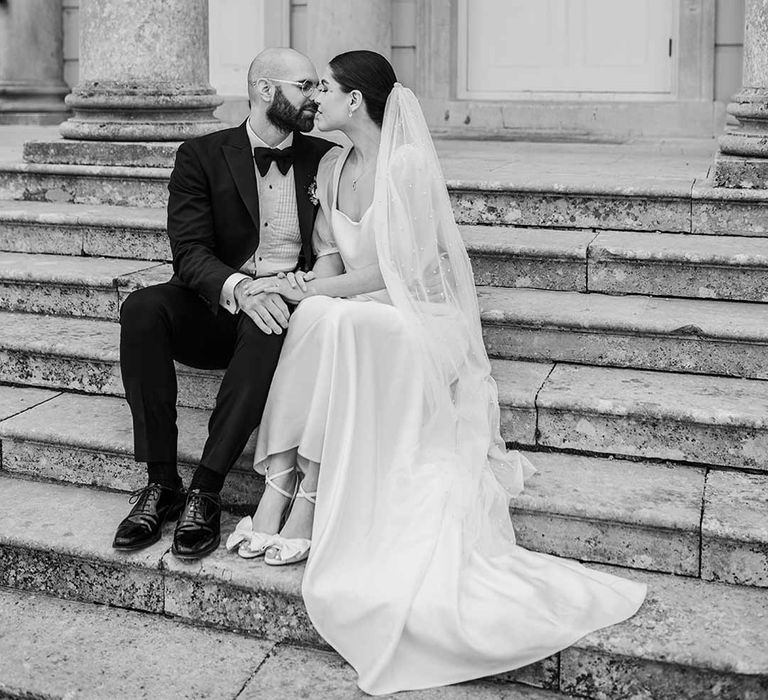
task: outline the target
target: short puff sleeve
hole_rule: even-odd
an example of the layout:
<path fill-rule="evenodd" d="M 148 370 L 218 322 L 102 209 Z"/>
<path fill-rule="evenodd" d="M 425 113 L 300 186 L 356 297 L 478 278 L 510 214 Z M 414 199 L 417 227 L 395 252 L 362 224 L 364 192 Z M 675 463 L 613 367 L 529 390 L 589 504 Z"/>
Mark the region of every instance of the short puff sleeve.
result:
<path fill-rule="evenodd" d="M 316 194 L 319 204 L 319 208 L 314 225 L 312 239 L 313 252 L 317 258 L 338 252 L 332 229 L 333 182 L 336 165 L 343 150 L 338 148 L 331 148 L 323 157 L 319 163 L 316 180 Z"/>

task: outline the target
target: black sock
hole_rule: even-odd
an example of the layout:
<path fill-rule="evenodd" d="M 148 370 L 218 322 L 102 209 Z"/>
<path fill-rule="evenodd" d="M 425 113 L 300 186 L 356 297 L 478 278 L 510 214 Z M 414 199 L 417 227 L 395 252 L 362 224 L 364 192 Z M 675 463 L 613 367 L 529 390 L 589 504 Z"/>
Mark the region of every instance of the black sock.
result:
<path fill-rule="evenodd" d="M 168 488 L 179 489 L 182 487 L 182 481 L 178 474 L 176 464 L 171 462 L 147 462 L 148 479 L 148 483 L 157 483 Z"/>
<path fill-rule="evenodd" d="M 194 489 L 198 489 L 202 491 L 218 493 L 222 490 L 226 475 L 208 468 L 200 464 L 194 473 L 190 487 L 190 490 Z"/>

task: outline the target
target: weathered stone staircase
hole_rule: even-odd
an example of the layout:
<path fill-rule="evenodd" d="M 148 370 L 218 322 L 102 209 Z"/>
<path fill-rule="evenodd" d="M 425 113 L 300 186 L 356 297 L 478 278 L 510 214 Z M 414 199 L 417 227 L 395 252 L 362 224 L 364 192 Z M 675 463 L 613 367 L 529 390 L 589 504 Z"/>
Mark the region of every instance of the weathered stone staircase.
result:
<path fill-rule="evenodd" d="M 504 437 L 527 453 L 540 471 L 511 509 L 521 545 L 622 570 L 620 574 L 649 583 L 649 598 L 639 613 L 626 623 L 592 634 L 557 656 L 488 684 L 468 684 L 456 697 L 556 697 L 560 693 L 589 698 L 768 698 L 768 193 L 715 190 L 703 182 L 663 190 L 623 183 L 590 187 L 451 181 L 451 197 L 475 267 L 488 348 L 499 385 Z M 195 565 L 181 564 L 169 554 L 169 538 L 135 555 L 118 554 L 110 548 L 111 537 L 128 504 L 124 492 L 143 484 L 144 477 L 133 461 L 130 420 L 119 377 L 117 312 L 121 301 L 132 289 L 170 278 L 164 207 L 173 146 L 136 146 L 124 165 L 80 164 L 77 150 L 31 143 L 25 161 L 0 167 L 0 586 L 72 600 L 101 603 L 157 615 L 156 630 L 171 623 L 158 615 L 245 634 L 258 653 L 343 675 L 348 693 L 351 676 L 333 656 L 315 657 L 290 645 L 324 648 L 307 617 L 300 596 L 301 567 L 276 570 L 220 552 Z M 220 374 L 179 367 L 180 458 L 186 478 L 199 455 Z M 257 500 L 261 485 L 245 455 L 227 481 L 225 531 Z M 117 610 L 94 619 L 92 607 L 41 599 L 41 614 L 96 625 L 139 625 Z M 0 664 L 0 695 L 39 688 Z M 249 697 L 298 697 L 298 690 L 256 695 L 256 672 Z M 91 163 L 118 163 L 109 149 L 89 156 Z M 28 616 L 34 607 L 24 599 L 14 605 Z"/>

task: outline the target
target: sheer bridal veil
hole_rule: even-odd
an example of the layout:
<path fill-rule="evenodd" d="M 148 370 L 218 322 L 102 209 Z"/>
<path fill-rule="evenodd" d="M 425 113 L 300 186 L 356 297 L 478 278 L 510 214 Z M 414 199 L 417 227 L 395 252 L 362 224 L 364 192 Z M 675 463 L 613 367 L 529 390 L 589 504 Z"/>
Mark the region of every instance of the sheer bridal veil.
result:
<path fill-rule="evenodd" d="M 454 217 L 438 158 L 418 100 L 410 89 L 396 83 L 387 99 L 376 171 L 373 207 L 374 225 L 379 262 L 389 296 L 418 337 L 427 358 L 424 364 L 425 396 L 422 457 L 431 461 L 458 460 L 467 499 L 474 502 L 470 510 L 477 512 L 477 498 L 485 503 L 485 515 L 492 515 L 503 500 L 504 518 L 508 520 L 508 496 L 521 492 L 524 479 L 536 470 L 518 452 L 507 452 L 500 431 L 500 413 L 497 390 L 483 341 L 478 304 L 471 265 Z"/>

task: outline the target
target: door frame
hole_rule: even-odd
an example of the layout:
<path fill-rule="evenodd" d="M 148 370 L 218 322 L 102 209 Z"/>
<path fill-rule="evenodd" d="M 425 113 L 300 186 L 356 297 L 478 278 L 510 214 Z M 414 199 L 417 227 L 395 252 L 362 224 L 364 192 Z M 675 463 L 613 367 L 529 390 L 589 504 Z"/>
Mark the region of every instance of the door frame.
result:
<path fill-rule="evenodd" d="M 666 100 L 712 100 L 714 95 L 714 66 L 715 0 L 677 0 L 677 36 L 673 38 L 673 88 L 670 94 L 611 94 L 603 95 L 592 93 L 555 94 L 548 98 L 542 94 L 540 99 L 589 101 L 612 100 L 638 100 L 643 101 Z M 416 79 L 419 94 L 425 98 L 450 100 L 477 99 L 462 96 L 458 85 L 461 77 L 459 23 L 461 4 L 468 0 L 418 0 L 417 11 Z M 519 97 L 505 98 L 502 102 L 539 99 L 539 93 L 521 93 Z M 466 65 L 464 65 L 464 82 L 466 85 Z"/>

